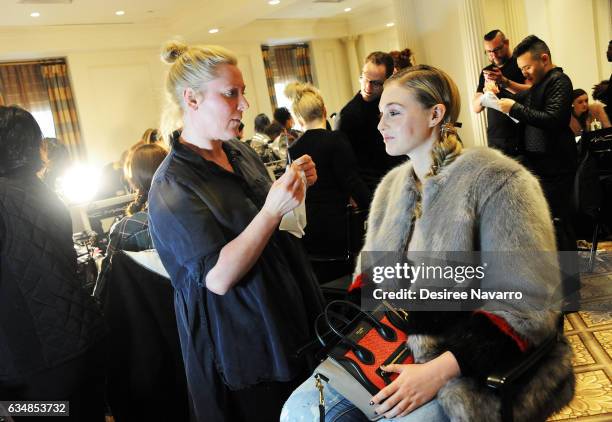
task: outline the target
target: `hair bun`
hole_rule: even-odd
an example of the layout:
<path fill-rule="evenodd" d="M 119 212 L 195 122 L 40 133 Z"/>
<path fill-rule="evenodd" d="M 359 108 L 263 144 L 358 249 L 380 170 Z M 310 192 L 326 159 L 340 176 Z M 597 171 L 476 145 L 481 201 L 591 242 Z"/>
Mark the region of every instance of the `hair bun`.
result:
<path fill-rule="evenodd" d="M 293 101 L 299 102 L 299 101 L 303 95 L 309 93 L 314 94 L 318 94 L 318 90 L 314 86 L 309 83 L 304 83 L 295 81 L 286 85 L 284 92 L 285 96 L 289 99 Z"/>
<path fill-rule="evenodd" d="M 173 64 L 181 55 L 187 51 L 188 46 L 180 41 L 173 40 L 168 42 L 163 46 L 161 54 L 161 60 L 168 64 Z"/>

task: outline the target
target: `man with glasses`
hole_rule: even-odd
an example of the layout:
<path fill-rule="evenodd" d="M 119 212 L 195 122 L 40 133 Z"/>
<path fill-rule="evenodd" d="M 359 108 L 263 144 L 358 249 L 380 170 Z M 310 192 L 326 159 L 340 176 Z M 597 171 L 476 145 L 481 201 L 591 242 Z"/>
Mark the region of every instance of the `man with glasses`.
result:
<path fill-rule="evenodd" d="M 490 89 L 499 98 L 510 98 L 518 92 L 528 89 L 529 85 L 525 83 L 525 78 L 517 65 L 516 58 L 512 57 L 512 53 L 509 47 L 509 41 L 501 31 L 497 29 L 487 33 L 484 37 L 484 51 L 491 64 L 483 69 L 480 75 L 479 82 L 473 101 L 473 111 L 479 114 L 484 108 L 481 104 L 482 94 Z M 518 156 L 520 152 L 518 130 L 518 126 L 509 118 L 493 108 L 487 108 L 487 117 L 488 125 L 487 129 L 488 145 L 499 150 L 512 157 Z"/>
<path fill-rule="evenodd" d="M 380 113 L 378 107 L 385 80 L 392 75 L 394 67 L 393 59 L 389 54 L 378 51 L 369 54 L 365 61 L 360 78 L 360 90 L 353 99 L 349 101 L 341 111 L 336 122 L 336 129 L 345 133 L 353 148 L 358 161 L 358 173 L 373 193 L 379 181 L 392 167 L 404 161 L 405 157 L 391 157 L 386 152 L 382 136 L 377 128 Z"/>

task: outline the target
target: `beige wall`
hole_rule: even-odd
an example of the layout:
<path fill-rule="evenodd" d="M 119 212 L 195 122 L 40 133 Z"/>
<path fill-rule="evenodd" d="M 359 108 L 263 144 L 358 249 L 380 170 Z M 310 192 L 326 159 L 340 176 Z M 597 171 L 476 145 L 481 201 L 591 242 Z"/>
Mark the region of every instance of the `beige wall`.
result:
<path fill-rule="evenodd" d="M 544 2 L 529 2 L 529 12 L 526 17 L 528 31 L 542 38 L 550 46 L 553 61 L 556 65 L 561 66 L 571 79 L 575 88 L 581 88 L 590 93 L 592 86 L 601 80 L 609 78 L 611 68 L 609 63 L 605 63 L 605 52 L 607 48 L 607 42 L 611 36 L 611 27 L 609 6 L 606 1 L 590 0 L 556 0 Z"/>
<path fill-rule="evenodd" d="M 397 34 L 394 28 L 385 28 L 377 32 L 362 34 L 359 38 L 357 45 L 357 48 L 359 63 L 362 64 L 369 53 L 376 51 L 384 51 L 386 52 L 399 49 Z"/>
<path fill-rule="evenodd" d="M 162 85 L 164 68 L 159 59 L 158 50 L 101 51 L 90 53 L 74 53 L 67 56 L 84 141 L 87 148 L 89 161 L 93 165 L 100 166 L 118 159 L 122 151 L 140 139 L 141 134 L 149 127 L 158 127 L 159 115 L 163 100 Z"/>
<path fill-rule="evenodd" d="M 314 82 L 321 91 L 329 116 L 334 112 L 339 112 L 342 108 L 354 94 L 351 87 L 350 78 L 358 76 L 349 73 L 349 69 L 343 43 L 337 39 L 328 39 L 326 40 L 313 40 L 311 43 L 311 63 L 314 75 Z"/>
<path fill-rule="evenodd" d="M 163 28 L 143 27 L 87 27 L 79 28 L 63 27 L 59 28 L 0 28 L 0 60 L 61 56 L 67 57 L 69 65 L 85 142 L 92 161 L 100 165 L 115 159 L 138 138 L 147 127 L 157 126 L 163 101 L 162 83 L 166 67 L 158 60 L 158 44 L 170 37 Z M 350 69 L 346 45 L 340 40 L 348 35 L 356 39 L 354 52 L 360 64 L 369 52 L 376 50 L 386 51 L 410 46 L 399 46 L 397 29 L 384 27 L 395 16 L 392 2 L 385 2 L 347 20 L 318 21 L 314 20 L 256 21 L 236 31 L 226 31 L 213 41 L 231 49 L 237 54 L 247 87 L 247 97 L 251 106 L 244 116 L 246 137 L 252 134 L 254 116 L 261 112 L 272 114 L 259 45 L 275 40 L 288 42 L 310 40 L 312 65 L 316 83 L 323 93 L 329 112 L 338 111 L 352 97 L 358 70 Z M 511 23 L 519 34 L 535 33 L 543 37 L 551 46 L 555 63 L 563 67 L 571 77 L 575 86 L 589 90 L 594 83 L 609 77 L 611 69 L 604 53 L 611 35 L 609 0 L 554 0 L 540 1 L 518 0 L 483 0 L 482 19 L 487 30 L 497 27 L 507 31 Z M 414 33 L 420 44 L 421 54 L 417 61 L 439 67 L 448 72 L 458 85 L 464 103 L 460 118 L 464 125 L 461 133 L 467 145 L 472 145 L 473 131 L 469 103 L 477 82 L 466 76 L 466 47 L 463 42 L 459 5 L 465 0 L 430 0 L 413 2 Z M 212 38 L 188 41 L 210 43 Z M 510 39 L 514 45 L 520 40 Z"/>

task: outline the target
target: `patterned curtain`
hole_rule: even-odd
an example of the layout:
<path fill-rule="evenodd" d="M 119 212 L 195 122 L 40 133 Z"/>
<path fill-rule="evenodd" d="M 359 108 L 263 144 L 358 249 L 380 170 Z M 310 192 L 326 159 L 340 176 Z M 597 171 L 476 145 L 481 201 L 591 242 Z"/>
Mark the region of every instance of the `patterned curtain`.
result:
<path fill-rule="evenodd" d="M 67 69 L 66 63 L 41 63 L 40 66 L 43 80 L 46 86 L 49 100 L 54 120 L 57 136 L 67 147 L 73 160 L 84 159 L 85 153 L 81 138 L 79 123 Z"/>
<path fill-rule="evenodd" d="M 266 79 L 270 99 L 273 111 L 277 108 L 277 103 L 274 85 L 274 72 L 273 68 L 270 63 L 270 51 L 268 46 L 262 46 L 262 54 L 264 63 Z"/>
<path fill-rule="evenodd" d="M 297 65 L 297 75 L 299 81 L 304 82 L 313 83 L 311 67 L 309 57 L 309 47 L 306 43 L 302 45 L 297 45 L 295 48 L 295 53 Z"/>
<path fill-rule="evenodd" d="M 27 110 L 34 115 L 39 112 L 49 110 L 50 105 L 45 85 L 42 79 L 40 67 L 38 63 L 28 63 L 24 64 L 0 64 L 0 104 L 13 105 L 17 105 Z"/>

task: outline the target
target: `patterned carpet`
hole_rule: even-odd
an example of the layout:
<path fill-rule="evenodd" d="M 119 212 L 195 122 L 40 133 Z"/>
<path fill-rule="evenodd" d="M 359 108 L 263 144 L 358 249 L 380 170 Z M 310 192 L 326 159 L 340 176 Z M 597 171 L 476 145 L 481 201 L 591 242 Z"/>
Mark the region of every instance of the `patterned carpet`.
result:
<path fill-rule="evenodd" d="M 571 403 L 548 420 L 553 421 L 566 421 L 595 422 L 612 421 L 612 312 L 581 311 L 566 316 L 564 329 L 574 351 L 573 364 L 575 369 L 577 384 L 576 395 Z M 612 301 L 612 255 L 612 242 L 606 242 L 598 254 L 595 267 L 593 273 L 581 273 L 581 280 L 583 285 L 581 293 L 584 300 L 591 305 L 594 301 L 607 302 L 608 310 Z"/>

